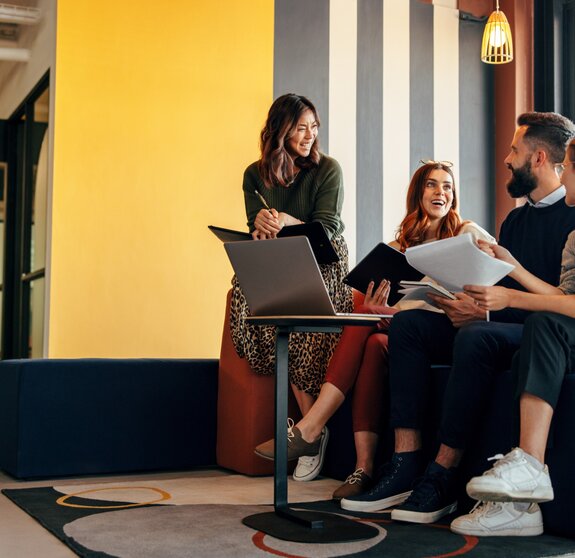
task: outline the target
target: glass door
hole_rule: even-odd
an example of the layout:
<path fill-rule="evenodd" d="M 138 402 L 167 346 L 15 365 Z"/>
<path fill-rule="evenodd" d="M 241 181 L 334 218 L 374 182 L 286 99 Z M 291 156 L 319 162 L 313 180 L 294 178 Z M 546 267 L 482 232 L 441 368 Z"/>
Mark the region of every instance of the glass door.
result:
<path fill-rule="evenodd" d="M 2 325 L 2 358 L 39 358 L 43 356 L 45 289 L 47 196 L 49 171 L 48 166 L 49 78 L 47 74 L 21 106 L 7 122 L 7 176 L 4 236 L 4 267 Z"/>

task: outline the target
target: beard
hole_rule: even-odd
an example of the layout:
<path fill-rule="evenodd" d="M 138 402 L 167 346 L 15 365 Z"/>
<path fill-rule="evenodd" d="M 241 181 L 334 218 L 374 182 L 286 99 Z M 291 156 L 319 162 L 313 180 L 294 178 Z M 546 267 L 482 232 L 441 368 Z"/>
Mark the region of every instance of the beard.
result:
<path fill-rule="evenodd" d="M 516 169 L 509 167 L 512 173 L 512 176 L 507 183 L 507 189 L 512 198 L 520 198 L 529 195 L 537 186 L 536 178 L 531 171 L 531 162 L 527 161 L 523 166 Z"/>

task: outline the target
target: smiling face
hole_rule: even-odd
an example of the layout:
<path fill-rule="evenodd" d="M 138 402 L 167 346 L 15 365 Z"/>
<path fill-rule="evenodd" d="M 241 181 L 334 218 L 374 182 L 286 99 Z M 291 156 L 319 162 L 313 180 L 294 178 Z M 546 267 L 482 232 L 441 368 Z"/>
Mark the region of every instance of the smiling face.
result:
<path fill-rule="evenodd" d="M 430 173 L 425 182 L 422 195 L 421 204 L 431 221 L 439 220 L 445 217 L 451 208 L 453 203 L 454 191 L 454 186 L 452 177 L 448 172 L 442 169 L 433 169 Z"/>
<path fill-rule="evenodd" d="M 286 148 L 292 157 L 305 157 L 309 156 L 310 152 L 318 133 L 318 123 L 312 110 L 308 109 L 303 112 L 294 128 L 290 133 L 286 141 Z"/>

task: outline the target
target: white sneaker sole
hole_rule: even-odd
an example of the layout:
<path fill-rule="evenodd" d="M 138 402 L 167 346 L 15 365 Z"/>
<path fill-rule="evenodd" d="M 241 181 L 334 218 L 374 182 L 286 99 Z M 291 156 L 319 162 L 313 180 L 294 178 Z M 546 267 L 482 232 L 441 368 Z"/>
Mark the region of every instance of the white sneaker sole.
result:
<path fill-rule="evenodd" d="M 544 530 L 543 525 L 541 525 L 526 527 L 520 529 L 516 528 L 500 529 L 491 531 L 486 529 L 476 528 L 471 527 L 467 528 L 464 526 L 460 527 L 452 524 L 450 528 L 452 532 L 462 535 L 479 536 L 479 537 L 484 536 L 537 536 L 543 534 Z"/>
<path fill-rule="evenodd" d="M 472 484 L 471 480 L 467 485 L 466 490 L 467 494 L 472 498 L 479 501 L 492 501 L 507 502 L 511 501 L 522 502 L 546 502 L 554 499 L 553 487 L 539 487 L 534 490 L 527 490 L 521 491 L 503 487 L 498 483 L 477 482 Z"/>
<path fill-rule="evenodd" d="M 393 506 L 401 504 L 408 498 L 412 491 L 401 493 L 387 498 L 375 501 L 362 501 L 343 499 L 340 501 L 341 508 L 349 511 L 370 512 L 382 511 Z"/>
<path fill-rule="evenodd" d="M 392 520 L 404 521 L 414 523 L 432 523 L 444 516 L 456 511 L 457 507 L 457 502 L 454 503 L 434 512 L 418 512 L 407 510 L 403 510 L 397 509 L 392 511 L 391 516 Z"/>
<path fill-rule="evenodd" d="M 329 438 L 329 430 L 325 426 L 325 431 L 323 435 L 321 440 L 318 454 L 319 458 L 318 464 L 313 470 L 306 474 L 301 476 L 297 476 L 297 465 L 292 477 L 295 481 L 302 482 L 310 481 L 314 479 L 318 476 L 322 469 L 325 457 L 325 451 Z"/>

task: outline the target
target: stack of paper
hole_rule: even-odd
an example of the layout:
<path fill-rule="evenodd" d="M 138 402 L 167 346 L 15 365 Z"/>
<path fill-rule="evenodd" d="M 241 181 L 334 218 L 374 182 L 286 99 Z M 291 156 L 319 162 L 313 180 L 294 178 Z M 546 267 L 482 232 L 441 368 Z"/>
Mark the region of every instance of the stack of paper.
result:
<path fill-rule="evenodd" d="M 427 300 L 426 295 L 430 293 L 442 296 L 449 299 L 455 300 L 457 297 L 441 286 L 430 281 L 400 281 L 399 285 L 402 287 L 398 292 L 404 295 L 403 300 Z"/>
<path fill-rule="evenodd" d="M 471 234 L 467 233 L 462 235 L 417 246 L 407 249 L 405 253 L 407 260 L 411 266 L 428 276 L 451 292 L 459 292 L 463 290 L 463 286 L 468 284 L 490 286 L 495 284 L 514 269 L 513 265 L 494 258 L 479 249 L 475 243 Z"/>

